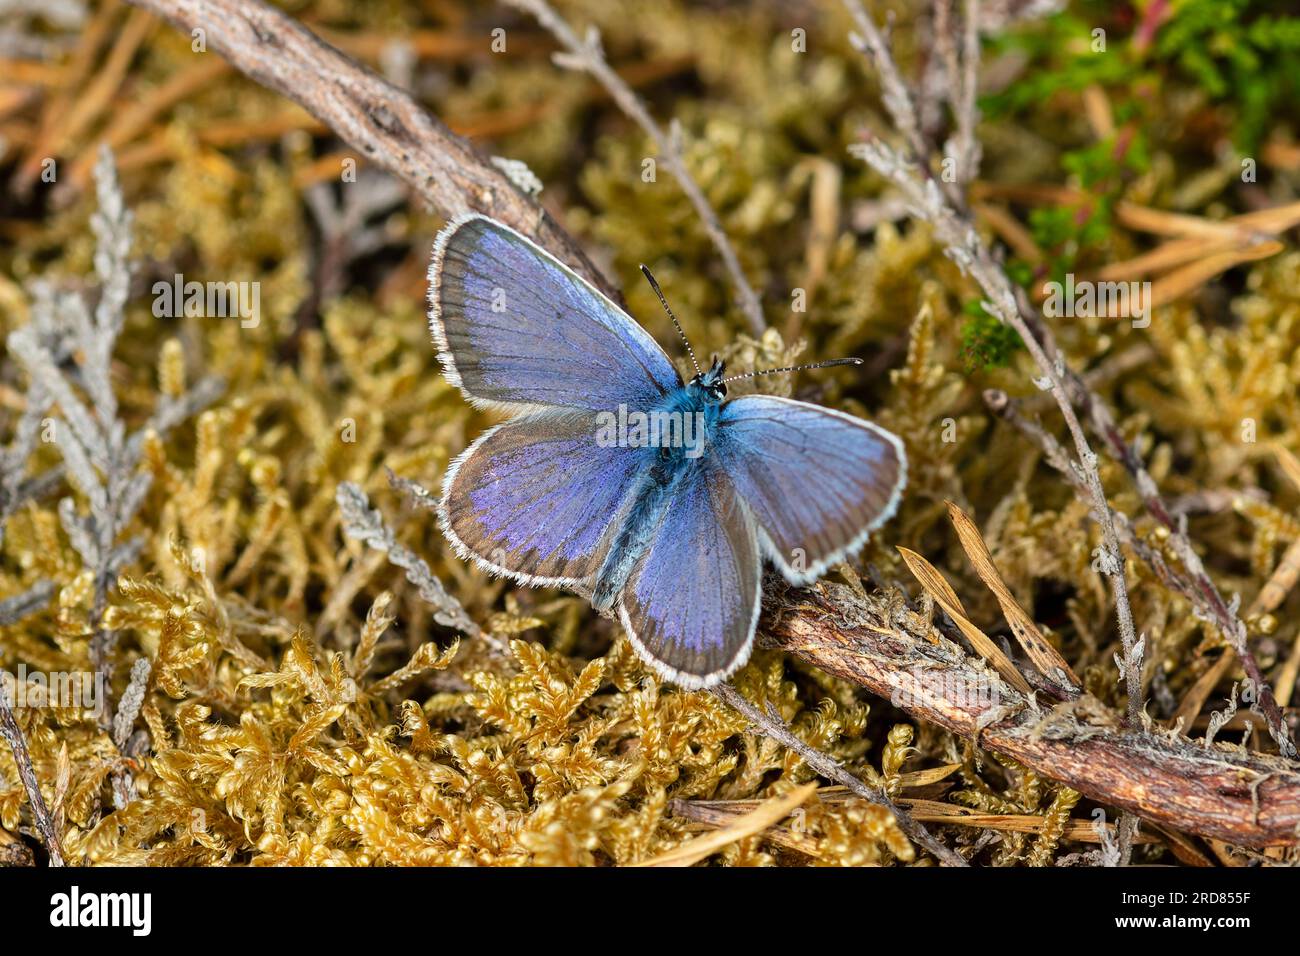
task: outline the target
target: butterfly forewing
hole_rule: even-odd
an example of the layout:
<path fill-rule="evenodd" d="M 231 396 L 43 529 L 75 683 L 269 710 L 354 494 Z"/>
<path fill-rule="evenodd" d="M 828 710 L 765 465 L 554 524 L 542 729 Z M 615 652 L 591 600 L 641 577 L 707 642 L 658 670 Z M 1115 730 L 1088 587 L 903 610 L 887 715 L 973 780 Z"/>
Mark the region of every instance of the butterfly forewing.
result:
<path fill-rule="evenodd" d="M 436 239 L 430 273 L 431 327 L 447 377 L 476 404 L 614 411 L 622 403 L 634 408 L 652 408 L 668 390 L 681 386 L 681 379 L 660 346 L 627 314 L 562 263 L 508 227 L 473 214 L 450 223 Z"/>
<path fill-rule="evenodd" d="M 893 516 L 906 481 L 906 459 L 901 441 L 888 431 L 856 417 L 799 401 L 771 396 L 754 395 L 737 398 L 723 406 L 715 444 L 716 455 L 764 534 L 765 550 L 789 581 L 805 584 L 864 543 L 868 534 Z"/>

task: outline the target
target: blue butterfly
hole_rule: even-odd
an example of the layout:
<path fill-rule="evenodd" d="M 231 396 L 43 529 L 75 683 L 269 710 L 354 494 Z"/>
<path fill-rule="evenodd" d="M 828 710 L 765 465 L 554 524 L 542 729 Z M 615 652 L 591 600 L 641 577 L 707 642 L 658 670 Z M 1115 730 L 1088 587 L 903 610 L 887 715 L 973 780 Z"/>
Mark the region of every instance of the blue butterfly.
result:
<path fill-rule="evenodd" d="M 790 583 L 806 584 L 864 544 L 870 532 L 894 515 L 906 482 L 906 453 L 897 435 L 848 414 L 785 398 L 750 394 L 728 401 L 725 368 L 719 360 L 684 384 L 669 358 L 644 329 L 593 286 L 524 236 L 489 218 L 472 214 L 452 221 L 437 235 L 430 270 L 430 325 L 445 375 L 475 406 L 509 412 L 513 417 L 485 432 L 451 463 L 443 483 L 439 514 L 442 529 L 458 553 L 484 569 L 527 585 L 564 587 L 585 595 L 599 612 L 615 612 L 640 655 L 659 676 L 691 689 L 713 686 L 743 665 L 749 656 L 761 606 L 762 560 L 768 558 Z"/>

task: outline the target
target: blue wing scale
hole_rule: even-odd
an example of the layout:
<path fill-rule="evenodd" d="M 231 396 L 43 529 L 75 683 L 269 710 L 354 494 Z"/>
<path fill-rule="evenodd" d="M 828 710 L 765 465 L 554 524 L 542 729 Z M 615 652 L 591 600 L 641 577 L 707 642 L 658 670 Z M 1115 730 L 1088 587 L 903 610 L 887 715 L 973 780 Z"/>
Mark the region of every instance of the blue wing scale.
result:
<path fill-rule="evenodd" d="M 761 556 L 756 528 L 726 475 L 711 462 L 702 461 L 681 479 L 648 551 L 636 565 L 620 600 L 620 617 L 631 640 L 660 676 L 690 689 L 715 685 L 744 663 L 749 655 L 761 606 Z"/>
<path fill-rule="evenodd" d="M 752 394 L 734 399 L 722 406 L 714 451 L 761 529 L 764 551 L 792 584 L 807 584 L 864 544 L 870 533 L 894 515 L 906 483 L 906 454 L 899 438 L 881 427 L 847 414 L 787 398 Z"/>
<path fill-rule="evenodd" d="M 446 376 L 476 405 L 517 411 L 550 408 L 615 410 L 621 402 L 635 408 L 652 408 L 668 391 L 681 387 L 681 378 L 659 345 L 626 313 L 579 276 L 535 244 L 501 224 L 474 213 L 451 222 L 436 238 L 430 271 L 430 326 Z"/>
<path fill-rule="evenodd" d="M 599 446 L 595 441 L 592 415 L 541 413 L 528 414 L 495 427 L 476 440 L 446 472 L 439 509 L 442 529 L 459 553 L 490 572 L 508 575 L 526 585 L 583 587 L 597 570 L 605 551 L 604 542 L 616 521 L 641 460 L 633 449 Z"/>

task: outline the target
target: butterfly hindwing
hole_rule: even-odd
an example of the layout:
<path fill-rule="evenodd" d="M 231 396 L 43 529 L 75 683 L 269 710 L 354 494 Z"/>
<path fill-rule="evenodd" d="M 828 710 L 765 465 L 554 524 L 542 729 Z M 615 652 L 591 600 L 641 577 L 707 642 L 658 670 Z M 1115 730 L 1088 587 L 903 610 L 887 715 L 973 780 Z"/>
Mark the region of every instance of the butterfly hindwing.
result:
<path fill-rule="evenodd" d="M 573 271 L 514 230 L 477 214 L 452 221 L 436 238 L 430 272 L 430 325 L 446 375 L 474 404 L 522 409 L 539 407 L 614 410 L 622 403 L 639 409 L 653 408 L 667 391 L 681 386 L 681 379 L 660 346 L 631 317 Z"/>
<path fill-rule="evenodd" d="M 723 679 L 747 660 L 760 609 L 761 559 L 756 529 L 726 475 L 712 463 L 701 459 L 681 481 L 647 551 L 637 563 L 620 598 L 620 615 L 627 633 L 659 675 L 689 689 L 710 686 Z"/>
<path fill-rule="evenodd" d="M 906 457 L 901 441 L 889 431 L 854 416 L 790 399 L 751 394 L 731 400 L 723 406 L 713 449 L 760 528 L 765 551 L 791 583 L 806 584 L 863 544 L 870 532 L 892 517 L 906 483 Z"/>
<path fill-rule="evenodd" d="M 634 449 L 601 446 L 594 439 L 594 417 L 588 413 L 537 413 L 525 415 L 497 426 L 478 438 L 446 473 L 440 509 L 442 528 L 459 552 L 490 571 L 507 574 L 527 585 L 575 586 L 585 582 L 596 572 L 605 553 L 604 539 L 617 517 L 640 460 Z"/>

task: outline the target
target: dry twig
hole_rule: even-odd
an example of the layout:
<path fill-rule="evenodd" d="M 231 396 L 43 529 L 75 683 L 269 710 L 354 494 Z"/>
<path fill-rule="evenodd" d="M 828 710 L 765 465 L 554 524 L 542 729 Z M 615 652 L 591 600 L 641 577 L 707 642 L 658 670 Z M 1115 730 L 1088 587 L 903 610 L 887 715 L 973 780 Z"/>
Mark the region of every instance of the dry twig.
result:
<path fill-rule="evenodd" d="M 692 839 L 665 853 L 635 865 L 643 867 L 685 867 L 701 861 L 729 845 L 747 837 L 763 832 L 788 816 L 817 791 L 816 782 L 803 785 L 784 795 L 772 798 L 744 814 L 733 819 L 712 833 Z"/>
<path fill-rule="evenodd" d="M 420 106 L 410 95 L 329 45 L 292 17 L 259 0 L 129 0 L 135 5 L 163 17 L 184 31 L 204 30 L 208 44 L 242 72 L 299 104 L 373 162 L 394 173 L 449 218 L 473 210 L 490 216 L 533 238 L 617 301 L 620 296 L 576 242 L 553 221 L 536 199 L 522 192 L 500 168 Z"/>
<path fill-rule="evenodd" d="M 17 768 L 27 794 L 35 825 L 46 845 L 51 865 L 61 867 L 66 865 L 60 836 L 41 792 L 24 735 L 9 702 L 6 691 L 0 688 L 0 735 L 11 747 Z"/>
<path fill-rule="evenodd" d="M 894 802 L 882 789 L 871 787 L 849 772 L 832 758 L 799 739 L 779 717 L 763 712 L 731 685 L 723 683 L 712 691 L 717 697 L 743 715 L 763 733 L 799 755 L 809 766 L 825 778 L 835 781 L 859 796 L 890 811 L 909 838 L 932 854 L 942 863 L 949 866 L 963 867 L 969 864 L 955 852 L 941 843 Z"/>
<path fill-rule="evenodd" d="M 1247 846 L 1295 845 L 1300 824 L 1300 770 L 1284 759 L 1221 744 L 1208 748 L 1168 732 L 1122 728 L 1104 705 L 1088 695 L 1042 709 L 1001 680 L 980 661 L 968 657 L 956 644 L 917 624 L 915 614 L 900 615 L 887 595 L 864 596 L 843 585 L 823 583 L 811 589 L 770 591 L 764 633 L 770 645 L 898 704 L 912 716 L 978 742 L 981 747 L 1009 756 L 1038 774 L 1060 782 L 1094 800 L 1177 830 Z"/>
<path fill-rule="evenodd" d="M 686 167 L 679 129 L 675 122 L 666 135 L 630 87 L 609 65 L 604 56 L 598 31 L 590 27 L 584 39 L 579 39 L 567 22 L 544 0 L 505 0 L 508 4 L 530 14 L 565 47 L 566 52 L 555 56 L 556 65 L 588 73 L 604 87 L 621 110 L 636 122 L 654 142 L 661 160 L 680 185 L 721 257 L 730 276 L 744 314 L 754 335 L 761 336 L 766 326 L 759 300 L 742 269 L 737 255 L 707 198 Z"/>

